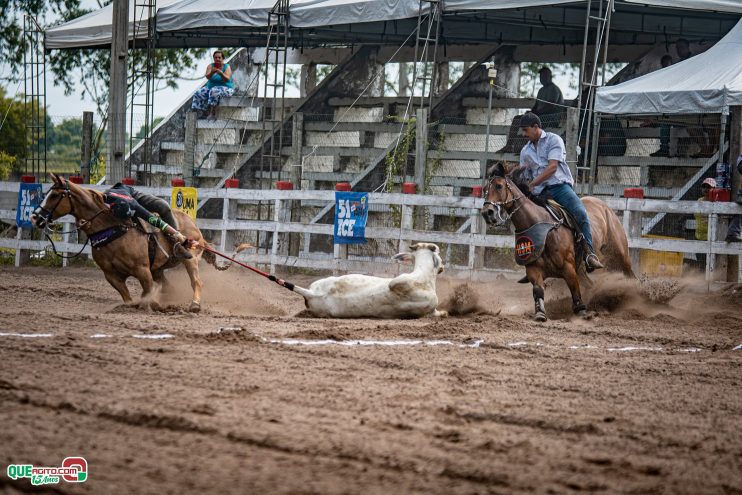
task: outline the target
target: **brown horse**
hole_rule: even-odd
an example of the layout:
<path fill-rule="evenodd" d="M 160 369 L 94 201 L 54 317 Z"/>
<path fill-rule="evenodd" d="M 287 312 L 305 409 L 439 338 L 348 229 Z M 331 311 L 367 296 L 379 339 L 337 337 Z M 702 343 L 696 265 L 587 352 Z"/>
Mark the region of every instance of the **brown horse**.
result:
<path fill-rule="evenodd" d="M 564 279 L 571 293 L 573 313 L 584 317 L 588 316 L 585 305 L 582 301 L 578 276 L 578 259 L 575 248 L 574 231 L 554 219 L 547 210 L 529 199 L 526 185 L 519 187 L 512 181 L 502 163 L 498 163 L 488 171 L 489 180 L 481 213 L 488 224 L 504 224 L 509 217 L 516 231 L 516 246 L 526 249 L 529 254 L 537 252 L 538 246 L 534 246 L 530 238 L 525 239 L 524 244 L 520 245 L 517 235 L 538 224 L 544 225 L 545 243 L 542 256 L 534 255 L 536 259 L 525 264 L 528 281 L 532 284 L 535 304 L 535 321 L 546 321 L 544 301 L 544 279 L 551 277 Z M 596 251 L 607 270 L 622 271 L 626 276 L 634 277 L 628 252 L 628 241 L 620 221 L 613 211 L 602 201 L 593 197 L 583 197 L 583 201 L 589 217 Z"/>
<path fill-rule="evenodd" d="M 163 271 L 182 262 L 188 273 L 193 291 L 193 299 L 189 309 L 193 312 L 200 311 L 202 283 L 199 274 L 198 264 L 202 254 L 207 262 L 217 267 L 214 255 L 203 249 L 206 244 L 200 231 L 189 216 L 179 211 L 172 211 L 178 221 L 180 232 L 199 243 L 191 251 L 192 259 L 176 259 L 172 254 L 171 243 L 162 232 L 148 233 L 133 221 L 125 222 L 115 218 L 104 201 L 102 193 L 76 185 L 52 173 L 53 183 L 42 203 L 30 218 L 37 228 L 43 228 L 56 219 L 68 214 L 75 216 L 77 228 L 85 233 L 89 239 L 116 238 L 92 247 L 92 256 L 97 265 L 103 270 L 106 280 L 118 291 L 126 304 L 132 304 L 132 299 L 126 284 L 127 277 L 135 277 L 143 288 L 141 307 L 150 306 L 154 309 L 160 308 L 157 299 L 161 284 L 166 283 Z"/>

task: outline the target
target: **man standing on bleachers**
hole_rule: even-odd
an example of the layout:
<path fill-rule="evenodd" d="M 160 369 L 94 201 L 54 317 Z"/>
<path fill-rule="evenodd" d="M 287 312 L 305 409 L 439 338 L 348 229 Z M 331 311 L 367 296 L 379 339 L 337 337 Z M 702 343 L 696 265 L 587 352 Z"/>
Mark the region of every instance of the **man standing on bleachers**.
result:
<path fill-rule="evenodd" d="M 540 118 L 543 128 L 551 128 L 558 127 L 565 109 L 563 95 L 560 89 L 552 80 L 552 73 L 550 69 L 544 66 L 539 71 L 539 76 L 542 87 L 538 90 L 536 101 L 531 111 Z M 506 145 L 496 153 L 518 153 L 529 140 L 519 134 L 521 114 L 512 120 Z"/>

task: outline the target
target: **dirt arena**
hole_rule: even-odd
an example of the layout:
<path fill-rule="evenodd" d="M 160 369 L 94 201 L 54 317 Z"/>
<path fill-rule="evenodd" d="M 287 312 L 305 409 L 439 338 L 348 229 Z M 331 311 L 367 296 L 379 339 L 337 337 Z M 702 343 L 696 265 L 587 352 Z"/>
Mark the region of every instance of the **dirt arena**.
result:
<path fill-rule="evenodd" d="M 485 309 L 500 315 L 475 314 L 442 320 L 321 320 L 294 316 L 304 308 L 302 298 L 238 267 L 220 274 L 204 264 L 204 311 L 197 315 L 186 313 L 189 291 L 179 288 L 169 312 L 153 313 L 119 306 L 119 298 L 97 269 L 0 268 L 0 493 L 31 492 L 29 479 L 10 480 L 5 471 L 8 463 L 56 466 L 67 456 L 81 455 L 90 463 L 87 483 L 46 485 L 49 493 L 172 494 L 195 493 L 442 493 L 599 493 L 742 494 L 742 330 L 742 289 L 707 292 L 705 284 L 691 279 L 668 305 L 648 303 L 635 284 L 606 277 L 592 303 L 598 314 L 590 321 L 571 319 L 560 281 L 547 288 L 547 310 L 553 319 L 544 324 L 532 323 L 525 314 L 532 310 L 531 289 L 510 280 L 470 285 Z M 439 294 L 446 299 L 459 283 L 439 278 Z M 171 275 L 176 286 L 187 287 L 184 273 Z M 349 346 L 328 341 L 366 340 Z M 293 281 L 309 284 L 307 277 L 291 277 Z"/>

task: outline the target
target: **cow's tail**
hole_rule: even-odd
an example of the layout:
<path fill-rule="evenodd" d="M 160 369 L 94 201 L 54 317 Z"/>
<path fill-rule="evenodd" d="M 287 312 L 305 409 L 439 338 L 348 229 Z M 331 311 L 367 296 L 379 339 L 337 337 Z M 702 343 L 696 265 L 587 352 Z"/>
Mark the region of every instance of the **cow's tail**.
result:
<path fill-rule="evenodd" d="M 216 270 L 221 271 L 225 271 L 229 269 L 233 264 L 230 260 L 226 265 L 219 265 L 216 261 L 216 255 L 212 252 L 208 250 L 204 249 L 202 256 L 205 261 L 209 264 L 213 265 Z M 231 257 L 235 257 L 238 253 L 245 249 L 253 247 L 253 246 L 247 243 L 238 245 Z M 212 246 L 203 239 L 202 243 L 209 247 Z"/>
<path fill-rule="evenodd" d="M 301 295 L 305 298 L 305 300 L 313 296 L 314 295 L 311 290 L 295 285 L 293 287 L 293 291 Z"/>

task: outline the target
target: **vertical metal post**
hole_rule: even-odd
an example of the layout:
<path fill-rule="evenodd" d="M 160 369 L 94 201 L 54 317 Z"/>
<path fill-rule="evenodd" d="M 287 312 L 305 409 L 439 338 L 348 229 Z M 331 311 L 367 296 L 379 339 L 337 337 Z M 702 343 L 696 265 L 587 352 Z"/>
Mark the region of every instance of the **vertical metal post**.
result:
<path fill-rule="evenodd" d="M 113 0 L 111 59 L 109 91 L 109 134 L 110 138 L 106 177 L 106 184 L 114 184 L 120 181 L 125 175 L 125 137 L 126 121 L 127 65 L 128 55 L 127 51 L 128 19 L 128 0 Z"/>
<path fill-rule="evenodd" d="M 493 94 L 494 77 L 490 77 L 489 82 L 488 105 L 486 119 L 485 139 L 484 148 L 484 155 L 480 162 L 480 177 L 484 180 L 486 180 L 486 174 L 487 162 L 489 154 L 490 129 L 491 123 L 492 98 Z M 495 75 L 497 70 L 488 68 L 488 70 L 495 70 Z"/>
<path fill-rule="evenodd" d="M 597 159 L 598 153 L 600 121 L 601 121 L 600 116 L 596 115 L 593 122 L 593 136 L 592 148 L 590 151 L 590 172 L 588 188 L 588 194 L 592 196 L 594 186 L 597 167 Z"/>
<path fill-rule="evenodd" d="M 27 116 L 26 125 L 26 130 L 28 142 L 25 164 L 25 171 L 35 176 L 39 180 L 46 175 L 47 151 L 46 79 L 44 43 L 44 31 L 33 16 L 24 15 L 23 49 L 24 69 L 24 108 Z"/>
<path fill-rule="evenodd" d="M 80 174 L 83 178 L 83 182 L 86 184 L 90 184 L 90 168 L 92 157 L 92 138 L 93 116 L 93 112 L 87 111 L 83 113 L 82 139 L 81 148 L 81 161 Z"/>
<path fill-rule="evenodd" d="M 194 175 L 195 151 L 197 136 L 197 121 L 195 112 L 186 112 L 185 117 L 184 151 L 184 155 L 182 167 L 182 176 L 188 186 L 194 185 L 195 179 Z"/>

